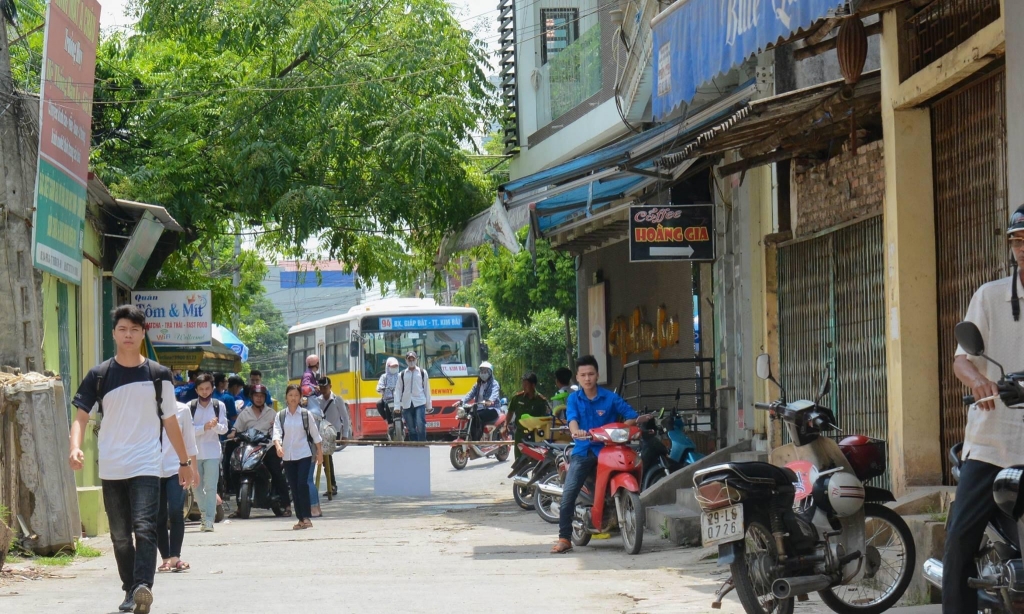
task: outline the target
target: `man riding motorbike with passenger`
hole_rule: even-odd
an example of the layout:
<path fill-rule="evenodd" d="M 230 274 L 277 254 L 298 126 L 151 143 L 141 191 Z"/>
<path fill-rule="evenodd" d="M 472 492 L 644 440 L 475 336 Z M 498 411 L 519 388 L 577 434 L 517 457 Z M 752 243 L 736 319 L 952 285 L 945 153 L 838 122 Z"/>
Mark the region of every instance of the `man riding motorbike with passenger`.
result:
<path fill-rule="evenodd" d="M 998 511 L 992 495 L 992 486 L 998 473 L 1004 468 L 1024 464 L 1024 424 L 1021 410 L 1008 408 L 999 396 L 999 389 L 995 383 L 1002 376 L 997 362 L 1009 369 L 1018 370 L 1024 346 L 1024 322 L 1021 318 L 1021 300 L 1024 296 L 1024 204 L 1011 217 L 1007 233 L 1014 264 L 1012 276 L 983 284 L 973 296 L 964 319 L 976 325 L 984 340 L 986 356 L 992 360 L 970 356 L 961 347 L 957 348 L 953 366 L 956 377 L 971 390 L 978 402 L 968 410 L 960 474 L 955 501 L 948 523 L 943 562 L 942 600 L 944 614 L 974 612 L 978 611 L 978 591 L 968 586 L 968 579 L 977 573 L 975 557 L 990 518 Z"/>
<path fill-rule="evenodd" d="M 233 476 L 230 471 L 230 458 L 239 444 L 236 438 L 237 433 L 246 431 L 253 428 L 262 433 L 272 435 L 276 414 L 272 407 L 265 405 L 269 394 L 265 386 L 261 384 L 254 384 L 249 391 L 252 404 L 242 410 L 235 422 L 234 429 L 228 433 L 223 456 L 225 478 L 229 492 L 237 492 L 237 476 Z M 276 454 L 268 454 L 263 458 L 272 479 L 272 487 L 278 496 L 286 516 L 290 514 L 290 497 L 281 462 Z"/>
<path fill-rule="evenodd" d="M 480 441 L 483 435 L 483 429 L 485 424 L 492 424 L 498 420 L 500 401 L 500 386 L 498 382 L 493 376 L 493 367 L 491 363 L 484 361 L 478 367 L 478 379 L 470 390 L 461 401 L 461 405 L 467 406 L 479 403 L 485 407 L 477 412 L 478 420 L 473 421 L 472 430 L 470 436 L 473 441 Z"/>

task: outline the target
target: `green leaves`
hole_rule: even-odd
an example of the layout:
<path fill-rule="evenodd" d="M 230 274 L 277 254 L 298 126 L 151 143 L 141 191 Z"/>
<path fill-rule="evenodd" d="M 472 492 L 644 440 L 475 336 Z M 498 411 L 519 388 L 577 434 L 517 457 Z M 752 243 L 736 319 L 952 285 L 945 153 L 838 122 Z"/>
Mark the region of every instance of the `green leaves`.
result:
<path fill-rule="evenodd" d="M 106 39 L 100 49 L 94 140 L 96 170 L 116 195 L 164 205 L 197 238 L 237 215 L 246 226 L 268 230 L 259 239 L 260 248 L 293 255 L 311 240 L 328 252 L 322 256 L 341 259 L 358 269 L 362 280 L 394 282 L 411 278 L 416 263 L 409 254 L 433 254 L 442 236 L 488 205 L 492 195 L 468 162 L 463 147 L 494 113 L 494 98 L 482 69 L 487 50 L 454 20 L 444 0 L 416 0 L 407 6 L 388 0 L 295 0 L 259 3 L 248 0 L 139 0 L 139 34 Z"/>

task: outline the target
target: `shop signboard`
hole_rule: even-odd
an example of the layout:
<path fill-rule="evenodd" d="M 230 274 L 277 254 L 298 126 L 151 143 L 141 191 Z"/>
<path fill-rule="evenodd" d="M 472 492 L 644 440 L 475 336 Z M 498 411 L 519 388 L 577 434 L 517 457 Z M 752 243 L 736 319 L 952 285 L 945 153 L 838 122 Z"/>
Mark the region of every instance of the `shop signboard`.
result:
<path fill-rule="evenodd" d="M 93 88 L 99 27 L 100 5 L 96 0 L 54 0 L 48 2 L 41 68 L 40 115 L 40 137 L 33 224 L 33 263 L 35 267 L 75 284 L 80 284 L 90 146 Z"/>
<path fill-rule="evenodd" d="M 113 277 L 129 288 L 134 288 L 140 277 L 164 229 L 162 224 L 150 211 L 145 211 L 142 217 L 136 226 L 127 245 L 119 257 L 113 271 Z"/>
<path fill-rule="evenodd" d="M 696 204 L 698 205 L 636 206 L 631 207 L 629 221 L 630 262 L 663 261 L 713 261 L 715 257 L 714 234 L 714 206 L 710 204 Z"/>
<path fill-rule="evenodd" d="M 212 344 L 212 309 L 211 294 L 210 290 L 164 291 L 145 290 L 133 292 L 133 303 L 144 311 L 147 321 L 148 338 L 154 347 L 183 346 L 208 346 Z"/>

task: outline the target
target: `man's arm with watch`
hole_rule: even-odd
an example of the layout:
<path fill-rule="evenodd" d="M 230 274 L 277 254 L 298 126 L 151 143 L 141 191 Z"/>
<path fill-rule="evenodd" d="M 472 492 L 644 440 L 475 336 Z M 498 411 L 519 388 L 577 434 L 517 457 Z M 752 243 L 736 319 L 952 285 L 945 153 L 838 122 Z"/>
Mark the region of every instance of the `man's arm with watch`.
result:
<path fill-rule="evenodd" d="M 185 489 L 194 485 L 194 472 L 192 466 L 192 460 L 187 454 L 185 444 L 178 421 L 176 416 L 173 415 L 163 420 L 165 433 L 179 459 L 179 482 Z"/>

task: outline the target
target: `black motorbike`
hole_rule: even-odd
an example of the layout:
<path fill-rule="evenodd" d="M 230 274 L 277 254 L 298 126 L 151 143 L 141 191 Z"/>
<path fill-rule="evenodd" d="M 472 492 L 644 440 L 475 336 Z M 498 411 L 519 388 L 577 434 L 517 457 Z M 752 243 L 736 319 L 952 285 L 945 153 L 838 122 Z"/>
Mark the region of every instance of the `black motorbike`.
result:
<path fill-rule="evenodd" d="M 232 472 L 239 482 L 237 500 L 237 516 L 241 519 L 249 518 L 253 507 L 260 509 L 271 509 L 276 516 L 284 516 L 284 508 L 273 488 L 272 475 L 266 461 L 267 454 L 274 453 L 270 435 L 254 428 L 235 434 L 240 444 L 232 455 L 230 464 Z"/>
<path fill-rule="evenodd" d="M 993 497 L 1001 512 L 991 519 L 975 556 L 976 575 L 968 580 L 968 586 L 978 590 L 979 610 L 1004 614 L 1024 612 L 1024 563 L 1018 537 L 1024 534 L 1024 498 L 1018 497 L 1024 484 L 1024 465 L 1001 470 L 993 484 Z M 1009 407 L 1024 404 L 1024 372 L 1005 374 L 1001 365 L 993 361 L 1004 374 L 997 384 L 1000 399 Z M 955 329 L 956 339 L 968 354 L 991 360 L 984 355 L 984 344 L 980 332 L 974 324 L 962 321 Z M 929 583 L 941 589 L 944 563 L 937 559 L 928 559 L 923 566 L 923 575 Z M 962 442 L 950 450 L 953 477 L 959 483 Z M 976 401 L 972 394 L 963 398 L 964 405 L 973 405 Z"/>
<path fill-rule="evenodd" d="M 640 457 L 642 462 L 643 472 L 642 489 L 646 491 L 650 486 L 678 470 L 684 468 L 688 463 L 677 461 L 672 458 L 669 448 L 665 444 L 663 438 L 667 433 L 655 414 L 644 414 L 638 420 L 637 425 L 641 431 L 641 442 Z"/>

